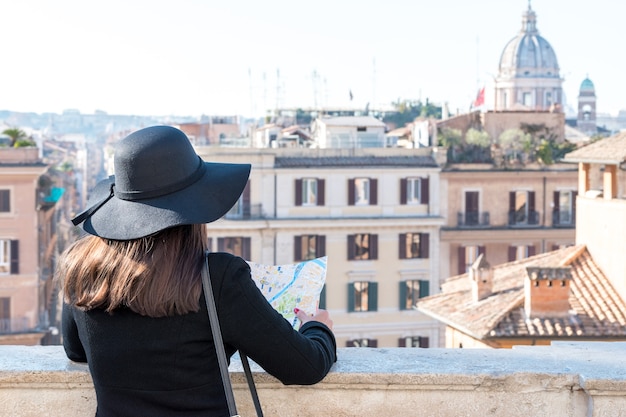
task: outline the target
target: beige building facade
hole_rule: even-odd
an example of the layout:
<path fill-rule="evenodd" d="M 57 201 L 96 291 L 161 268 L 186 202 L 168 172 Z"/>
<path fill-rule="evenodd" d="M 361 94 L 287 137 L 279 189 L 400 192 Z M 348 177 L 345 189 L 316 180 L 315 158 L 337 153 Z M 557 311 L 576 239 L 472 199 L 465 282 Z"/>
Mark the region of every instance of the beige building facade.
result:
<path fill-rule="evenodd" d="M 41 317 L 41 296 L 43 283 L 40 278 L 39 215 L 37 211 L 39 201 L 37 194 L 39 178 L 48 168 L 39 160 L 37 147 L 0 148 L 0 344 L 28 345 L 39 344 L 45 330 L 40 329 Z"/>
<path fill-rule="evenodd" d="M 440 325 L 414 309 L 417 299 L 437 290 L 439 283 L 439 230 L 442 225 L 439 167 L 431 154 L 432 149 L 241 149 L 199 148 L 198 152 L 207 161 L 252 163 L 252 172 L 248 186 L 237 205 L 222 219 L 208 226 L 212 250 L 232 252 L 256 263 L 287 264 L 322 256 L 328 256 L 328 272 L 321 305 L 331 313 L 339 346 L 428 347 L 439 340 Z"/>
<path fill-rule="evenodd" d="M 577 177 L 576 168 L 569 164 L 527 167 L 520 169 L 495 169 L 489 164 L 459 164 L 446 167 L 441 174 L 442 209 L 446 222 L 441 231 L 440 252 L 441 265 L 440 276 L 442 281 L 449 277 L 467 272 L 480 253 L 484 254 L 490 264 L 495 265 L 525 258 L 537 254 L 575 244 Z"/>

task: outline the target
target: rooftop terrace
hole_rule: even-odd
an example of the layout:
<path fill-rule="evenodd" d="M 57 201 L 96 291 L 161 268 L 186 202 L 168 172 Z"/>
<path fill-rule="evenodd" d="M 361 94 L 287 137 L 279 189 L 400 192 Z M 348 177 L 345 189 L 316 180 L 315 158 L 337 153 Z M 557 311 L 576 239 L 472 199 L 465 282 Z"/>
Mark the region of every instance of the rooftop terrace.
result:
<path fill-rule="evenodd" d="M 554 342 L 551 346 L 517 347 L 510 349 L 419 349 L 401 348 L 385 349 L 351 348 L 340 349 L 338 361 L 324 381 L 314 386 L 284 386 L 253 365 L 259 395 L 266 415 L 279 417 L 346 416 L 384 416 L 483 417 L 488 416 L 525 417 L 622 417 L 626 411 L 626 342 Z M 1 414 L 14 417 L 82 417 L 94 414 L 96 401 L 87 367 L 67 360 L 60 346 L 0 346 L 0 394 Z M 254 412 L 240 362 L 235 359 L 231 366 L 239 411 L 242 415 L 253 416 Z"/>

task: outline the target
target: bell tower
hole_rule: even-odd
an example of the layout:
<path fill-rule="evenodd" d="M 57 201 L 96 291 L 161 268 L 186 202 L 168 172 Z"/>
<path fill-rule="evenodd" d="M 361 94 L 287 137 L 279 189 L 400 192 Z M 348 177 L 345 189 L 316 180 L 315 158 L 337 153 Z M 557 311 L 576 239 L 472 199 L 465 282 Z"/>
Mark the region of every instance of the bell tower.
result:
<path fill-rule="evenodd" d="M 582 82 L 579 90 L 578 103 L 577 128 L 586 134 L 591 135 L 597 132 L 596 117 L 596 101 L 595 88 L 593 82 L 587 77 Z"/>

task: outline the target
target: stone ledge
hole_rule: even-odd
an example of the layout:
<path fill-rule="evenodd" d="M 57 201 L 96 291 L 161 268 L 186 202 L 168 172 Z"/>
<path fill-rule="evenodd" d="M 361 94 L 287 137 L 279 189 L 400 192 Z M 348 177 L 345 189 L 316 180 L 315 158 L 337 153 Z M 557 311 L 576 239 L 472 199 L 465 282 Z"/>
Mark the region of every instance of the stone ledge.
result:
<path fill-rule="evenodd" d="M 451 416 L 566 417 L 618 417 L 626 407 L 626 342 L 554 342 L 550 347 L 516 347 L 510 350 L 474 349 L 420 349 L 398 348 L 386 349 L 352 348 L 339 349 L 338 361 L 323 382 L 313 386 L 284 386 L 253 364 L 258 391 L 266 415 L 282 417 L 331 415 L 336 416 L 381 416 L 412 415 L 446 417 Z M 0 403 L 7 414 L 14 417 L 49 416 L 75 417 L 93 415 L 95 408 L 95 396 L 87 366 L 70 362 L 60 346 L 0 346 Z M 240 413 L 251 416 L 254 412 L 240 362 L 235 357 L 230 367 Z"/>

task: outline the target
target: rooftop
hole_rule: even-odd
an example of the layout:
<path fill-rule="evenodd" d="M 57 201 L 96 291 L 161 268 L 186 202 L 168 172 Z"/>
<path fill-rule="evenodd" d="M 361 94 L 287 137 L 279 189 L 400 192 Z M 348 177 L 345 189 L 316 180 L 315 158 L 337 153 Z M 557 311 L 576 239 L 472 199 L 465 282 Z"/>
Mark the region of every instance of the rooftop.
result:
<path fill-rule="evenodd" d="M 626 132 L 621 132 L 613 136 L 599 140 L 588 145 L 584 146 L 565 155 L 563 162 L 572 162 L 576 163 L 581 162 L 586 163 L 609 164 L 620 164 L 626 161 Z"/>
<path fill-rule="evenodd" d="M 594 261 L 585 245 L 577 245 L 493 267 L 493 286 L 491 296 L 475 302 L 472 296 L 470 281 L 467 273 L 449 278 L 443 283 L 441 293 L 419 300 L 417 309 L 479 340 L 502 338 L 541 338 L 550 339 L 566 337 L 570 340 L 577 338 L 626 338 L 626 304 Z M 571 310 L 566 317 L 550 317 L 532 318 L 527 316 L 524 307 L 525 298 L 524 281 L 527 276 L 527 268 L 537 267 L 546 268 L 562 268 L 567 266 L 571 267 L 572 284 L 569 299 Z"/>

